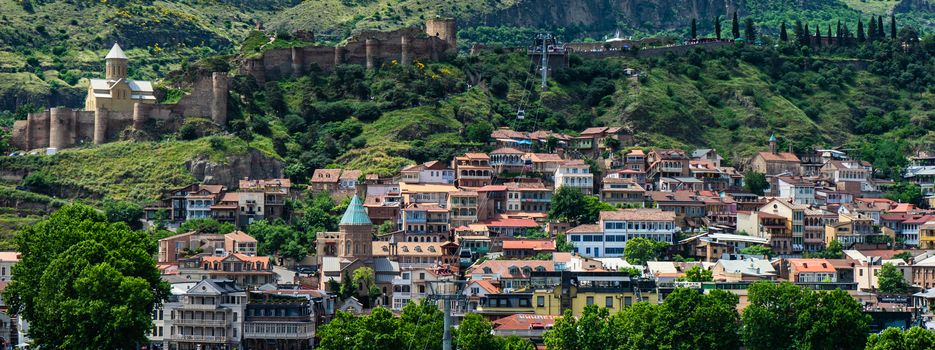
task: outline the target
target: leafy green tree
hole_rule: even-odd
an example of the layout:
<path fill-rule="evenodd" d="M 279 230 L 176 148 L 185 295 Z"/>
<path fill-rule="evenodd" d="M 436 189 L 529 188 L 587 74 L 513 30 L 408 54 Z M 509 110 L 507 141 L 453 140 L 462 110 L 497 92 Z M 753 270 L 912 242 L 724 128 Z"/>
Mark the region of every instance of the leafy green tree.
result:
<path fill-rule="evenodd" d="M 671 344 L 671 349 L 737 349 L 740 345 L 740 339 L 738 334 L 739 324 L 739 315 L 735 307 L 739 301 L 737 296 L 727 291 L 717 290 L 705 295 L 696 290 L 684 288 L 678 288 L 668 295 L 661 307 L 662 323 L 670 325 L 668 332 L 664 333 L 662 340 L 665 345 Z"/>
<path fill-rule="evenodd" d="M 909 251 L 906 251 L 893 255 L 892 259 L 900 259 L 907 262 L 913 257 L 912 253 Z"/>
<path fill-rule="evenodd" d="M 576 188 L 568 186 L 560 186 L 556 193 L 552 196 L 549 214 L 549 218 L 553 220 L 559 220 L 569 222 L 575 225 L 582 224 L 581 219 L 585 216 L 584 212 L 585 196 L 581 191 Z"/>
<path fill-rule="evenodd" d="M 105 214 L 107 218 L 110 222 L 124 222 L 132 229 L 138 230 L 142 228 L 142 220 L 145 214 L 142 207 L 134 203 L 110 200 L 106 200 L 103 205 Z"/>
<path fill-rule="evenodd" d="M 744 174 L 743 185 L 746 191 L 756 195 L 761 196 L 764 194 L 764 190 L 769 187 L 769 183 L 768 183 L 764 174 L 756 172 L 751 171 Z"/>
<path fill-rule="evenodd" d="M 574 250 L 574 246 L 569 242 L 567 241 L 567 237 L 565 233 L 560 233 L 555 236 L 556 246 L 556 250 L 559 252 L 571 252 Z"/>
<path fill-rule="evenodd" d="M 146 333 L 152 326 L 151 311 L 169 295 L 169 286 L 160 279 L 160 273 L 155 267 L 156 244 L 146 232 L 131 230 L 125 223 L 112 223 L 99 211 L 81 204 L 69 204 L 46 219 L 24 229 L 14 238 L 22 256 L 3 295 L 11 310 L 30 322 L 29 334 L 34 347 L 52 349 L 130 349 L 147 340 Z"/>
<path fill-rule="evenodd" d="M 708 282 L 713 281 L 713 275 L 711 271 L 700 266 L 694 266 L 686 271 L 686 280 L 690 282 Z"/>
<path fill-rule="evenodd" d="M 881 268 L 878 277 L 879 288 L 880 292 L 889 294 L 890 293 L 907 293 L 910 287 L 903 274 L 896 266 L 891 263 L 885 263 Z"/>
<path fill-rule="evenodd" d="M 555 319 L 552 329 L 546 331 L 543 337 L 547 349 L 552 350 L 576 350 L 580 349 L 578 341 L 578 329 L 577 320 L 570 309 L 566 309 L 562 317 Z"/>
<path fill-rule="evenodd" d="M 770 247 L 762 245 L 752 245 L 754 246 L 749 246 L 739 250 L 740 254 L 750 255 L 767 256 L 772 256 L 773 254 Z"/>
<path fill-rule="evenodd" d="M 232 223 L 221 223 L 214 219 L 210 218 L 201 218 L 199 219 L 188 219 L 179 226 L 178 232 L 190 232 L 194 231 L 199 233 L 210 234 L 224 234 L 233 232 L 236 228 Z"/>
<path fill-rule="evenodd" d="M 305 258 L 308 253 L 308 248 L 315 242 L 306 234 L 304 234 L 287 225 L 280 220 L 274 223 L 270 223 L 265 220 L 260 220 L 253 223 L 248 226 L 246 232 L 258 241 L 258 253 L 262 255 L 276 255 L 281 257 L 293 259 L 297 261 Z"/>
<path fill-rule="evenodd" d="M 535 344 L 528 339 L 519 337 L 520 336 L 512 335 L 504 338 L 500 338 L 500 349 L 505 350 L 536 350 Z"/>
<path fill-rule="evenodd" d="M 878 334 L 871 334 L 867 341 L 865 350 L 922 350 L 935 349 L 935 332 L 917 326 L 904 331 L 895 327 L 890 327 Z"/>
<path fill-rule="evenodd" d="M 907 181 L 900 181 L 888 187 L 884 197 L 898 202 L 919 205 L 922 203 L 923 196 L 920 186 Z"/>
<path fill-rule="evenodd" d="M 490 141 L 490 137 L 493 130 L 493 126 L 489 123 L 485 121 L 479 121 L 481 122 L 476 122 L 469 125 L 466 130 L 466 139 L 467 141 L 485 144 Z"/>
<path fill-rule="evenodd" d="M 751 350 L 770 349 L 861 349 L 866 341 L 865 337 L 870 319 L 869 315 L 864 314 L 860 303 L 842 290 L 828 291 L 814 291 L 785 282 L 777 284 L 772 282 L 755 282 L 748 289 L 748 306 L 741 317 L 743 326 L 740 333 L 746 347 Z"/>
<path fill-rule="evenodd" d="M 457 329 L 457 348 L 467 350 L 479 350 L 494 349 L 498 347 L 497 339 L 492 333 L 492 323 L 479 314 L 469 313 L 463 319 Z"/>
<path fill-rule="evenodd" d="M 653 261 L 658 259 L 660 254 L 668 247 L 668 243 L 638 237 L 627 241 L 624 250 L 624 256 L 626 261 L 631 264 L 638 265 L 643 265 L 648 261 Z"/>
<path fill-rule="evenodd" d="M 375 281 L 375 273 L 373 269 L 369 267 L 361 267 L 353 271 L 353 279 L 354 283 L 358 288 L 358 290 L 367 291 L 368 303 L 373 303 L 380 294 L 379 288 L 374 292 L 373 288 L 376 288 Z"/>
<path fill-rule="evenodd" d="M 827 247 L 821 252 L 820 257 L 828 259 L 839 259 L 843 257 L 843 244 L 838 240 L 834 240 L 829 243 Z"/>

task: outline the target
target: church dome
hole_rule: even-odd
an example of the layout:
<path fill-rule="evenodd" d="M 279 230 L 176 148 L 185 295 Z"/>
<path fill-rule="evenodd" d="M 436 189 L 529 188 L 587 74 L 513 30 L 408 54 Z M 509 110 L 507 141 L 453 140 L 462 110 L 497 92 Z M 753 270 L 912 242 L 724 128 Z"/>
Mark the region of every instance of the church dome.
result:
<path fill-rule="evenodd" d="M 350 202 L 340 222 L 340 225 L 372 225 L 368 215 L 360 200 L 359 196 L 355 195 Z"/>

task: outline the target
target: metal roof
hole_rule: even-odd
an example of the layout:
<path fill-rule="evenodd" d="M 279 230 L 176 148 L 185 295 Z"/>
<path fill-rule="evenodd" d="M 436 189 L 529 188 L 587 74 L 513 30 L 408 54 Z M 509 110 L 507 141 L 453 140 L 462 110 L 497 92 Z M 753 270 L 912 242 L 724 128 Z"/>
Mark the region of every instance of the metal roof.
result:
<path fill-rule="evenodd" d="M 340 222 L 340 225 L 372 225 L 368 215 L 360 200 L 359 196 L 355 195 L 350 202 Z"/>
<path fill-rule="evenodd" d="M 120 46 L 116 43 L 115 43 L 111 50 L 109 52 L 105 57 L 105 59 L 128 59 L 128 58 L 124 53 Z"/>

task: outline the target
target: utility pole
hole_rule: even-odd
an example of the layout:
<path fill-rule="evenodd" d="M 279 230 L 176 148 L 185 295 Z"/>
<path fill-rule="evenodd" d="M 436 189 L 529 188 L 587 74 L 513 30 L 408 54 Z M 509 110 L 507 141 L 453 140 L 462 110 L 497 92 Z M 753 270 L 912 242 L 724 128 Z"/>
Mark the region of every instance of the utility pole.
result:
<path fill-rule="evenodd" d="M 542 44 L 541 49 L 541 89 L 546 92 L 547 88 L 548 62 L 547 42 L 550 35 L 548 33 L 540 35 Z"/>
<path fill-rule="evenodd" d="M 467 282 L 463 280 L 444 280 L 440 281 L 428 281 L 429 291 L 427 300 L 434 302 L 443 301 L 444 327 L 444 331 L 442 341 L 442 350 L 452 350 L 452 336 L 451 332 L 452 322 L 452 302 L 459 302 L 458 307 L 463 307 L 466 298 L 462 292 Z"/>

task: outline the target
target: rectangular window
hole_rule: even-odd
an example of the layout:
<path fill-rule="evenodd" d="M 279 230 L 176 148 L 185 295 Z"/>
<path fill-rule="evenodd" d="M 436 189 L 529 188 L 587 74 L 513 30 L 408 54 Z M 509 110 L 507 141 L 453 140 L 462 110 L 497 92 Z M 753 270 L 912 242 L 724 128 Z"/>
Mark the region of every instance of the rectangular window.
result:
<path fill-rule="evenodd" d="M 605 298 L 605 306 L 609 308 L 613 308 L 613 297 L 609 296 L 608 296 L 606 297 Z"/>
<path fill-rule="evenodd" d="M 545 305 L 544 296 L 537 296 L 537 307 L 544 307 Z"/>
<path fill-rule="evenodd" d="M 593 305 L 594 303 L 594 297 L 592 296 L 588 296 L 586 299 L 586 305 Z"/>

